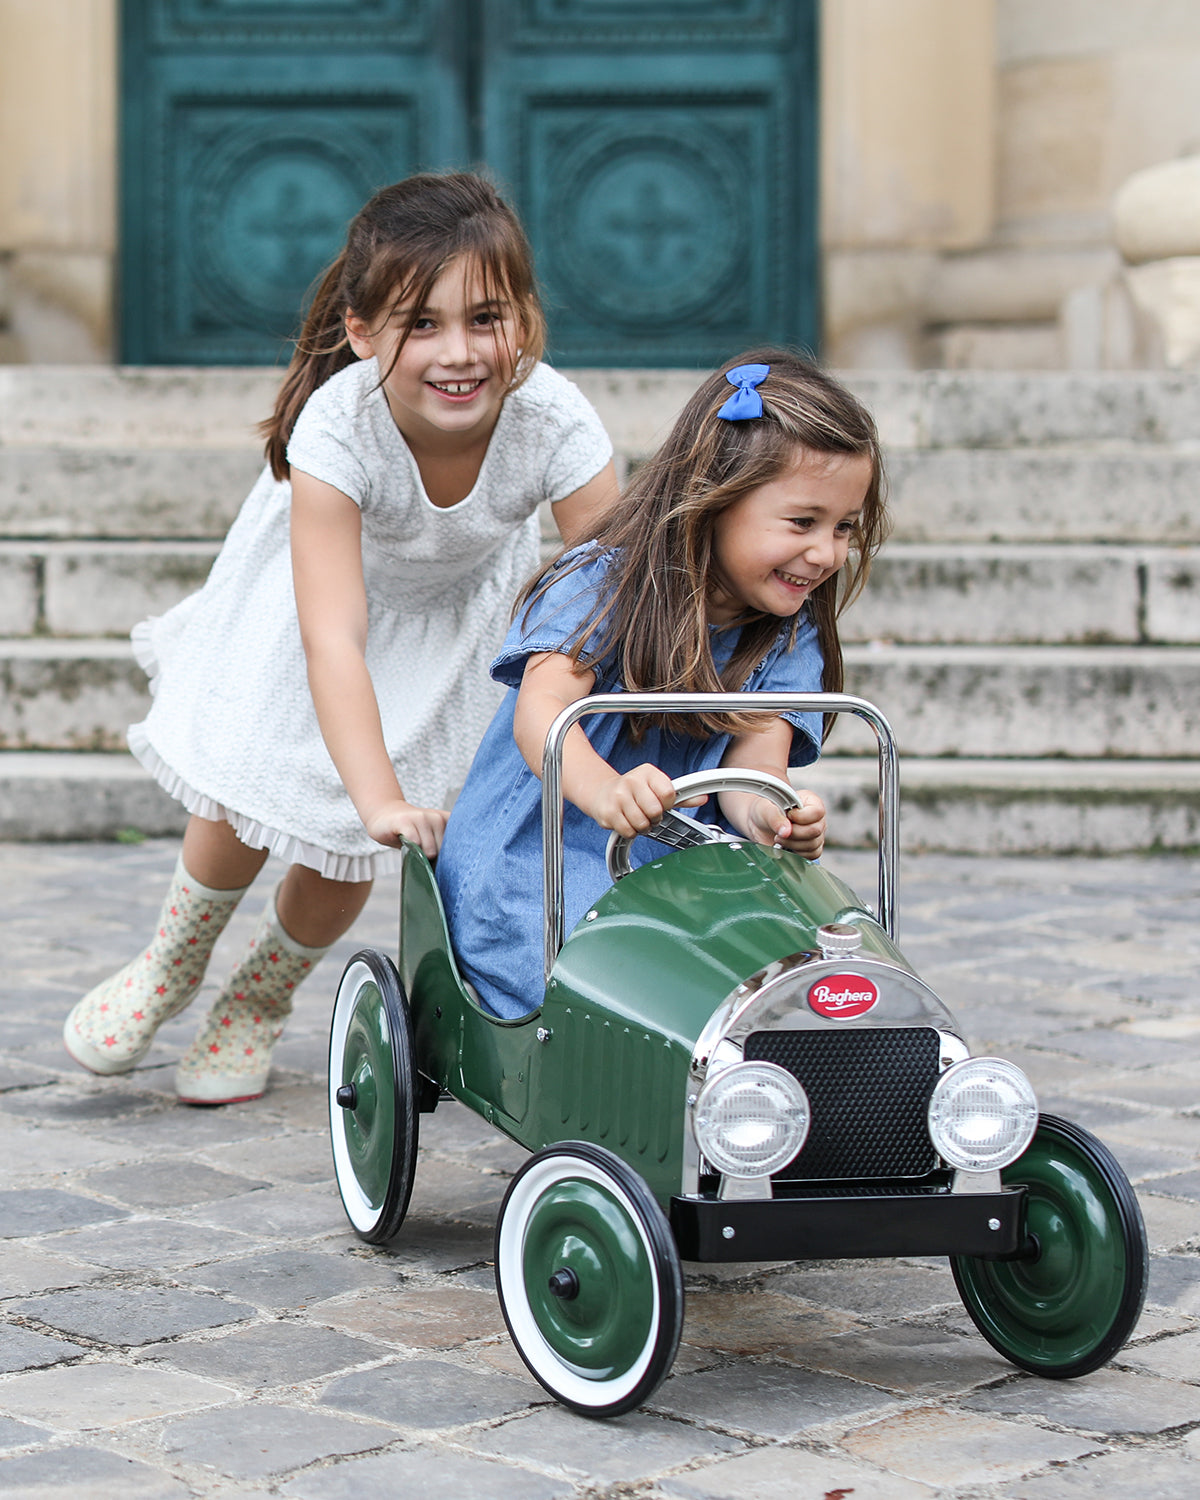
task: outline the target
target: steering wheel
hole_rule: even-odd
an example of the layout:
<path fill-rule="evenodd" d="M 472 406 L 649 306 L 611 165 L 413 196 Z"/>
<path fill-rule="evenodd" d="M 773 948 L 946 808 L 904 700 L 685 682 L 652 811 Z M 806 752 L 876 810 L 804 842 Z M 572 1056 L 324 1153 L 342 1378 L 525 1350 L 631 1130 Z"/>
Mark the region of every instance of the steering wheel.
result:
<path fill-rule="evenodd" d="M 785 781 L 768 773 L 734 768 L 715 768 L 681 776 L 673 781 L 678 801 L 685 801 L 700 794 L 716 794 L 727 791 L 743 792 L 766 797 L 782 812 L 802 804 L 795 790 Z M 676 848 L 685 848 L 707 843 L 729 841 L 730 836 L 714 825 L 703 823 L 672 807 L 657 823 L 636 837 L 648 837 Z M 635 839 L 614 832 L 610 834 L 606 850 L 606 861 L 609 875 L 614 883 L 632 872 L 628 849 Z"/>

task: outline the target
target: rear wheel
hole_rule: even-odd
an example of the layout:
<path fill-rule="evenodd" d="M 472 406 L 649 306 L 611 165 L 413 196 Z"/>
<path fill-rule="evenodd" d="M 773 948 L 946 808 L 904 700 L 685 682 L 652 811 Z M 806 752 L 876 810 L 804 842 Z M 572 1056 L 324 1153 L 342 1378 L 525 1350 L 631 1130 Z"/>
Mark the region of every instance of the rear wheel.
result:
<path fill-rule="evenodd" d="M 585 1142 L 555 1144 L 530 1158 L 511 1183 L 501 1208 L 496 1235 L 496 1275 L 501 1304 L 514 1344 L 533 1375 L 557 1399 L 578 1412 L 595 1417 L 615 1416 L 641 1405 L 668 1374 L 677 1350 L 683 1320 L 683 1288 L 679 1257 L 666 1218 L 640 1176 L 613 1153 Z"/>
<path fill-rule="evenodd" d="M 952 1272 L 968 1313 L 985 1338 L 1014 1364 L 1042 1376 L 1062 1379 L 1084 1375 L 1107 1363 L 1126 1342 L 1142 1310 L 1148 1272 L 1148 1251 L 1143 1221 L 1132 1187 L 1112 1153 L 1090 1133 L 1066 1121 L 1044 1115 L 1029 1148 L 1001 1175 L 1006 1185 L 1024 1185 L 1027 1190 L 1026 1226 L 1031 1254 L 1014 1261 L 990 1261 L 966 1257 L 952 1257 Z"/>
<path fill-rule="evenodd" d="M 367 1242 L 384 1243 L 399 1231 L 407 1211 L 415 1169 L 418 1138 L 417 1085 L 411 1017 L 398 973 L 388 957 L 365 949 L 350 960 L 338 986 L 331 1025 L 329 1067 L 329 1108 L 335 1175 L 344 1207 L 356 1232 Z"/>

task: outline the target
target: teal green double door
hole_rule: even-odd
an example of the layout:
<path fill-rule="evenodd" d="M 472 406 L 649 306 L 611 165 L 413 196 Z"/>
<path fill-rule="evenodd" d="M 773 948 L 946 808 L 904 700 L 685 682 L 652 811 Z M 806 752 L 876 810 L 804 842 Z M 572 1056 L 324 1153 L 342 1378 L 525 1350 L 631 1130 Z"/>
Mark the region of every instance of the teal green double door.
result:
<path fill-rule="evenodd" d="M 120 358 L 134 364 L 239 364 L 280 362 L 314 276 L 338 253 L 350 218 L 375 189 L 418 170 L 482 165 L 522 215 L 534 249 L 551 329 L 551 358 L 565 366 L 708 366 L 758 341 L 815 346 L 817 337 L 816 0 L 124 0 L 122 8 Z"/>

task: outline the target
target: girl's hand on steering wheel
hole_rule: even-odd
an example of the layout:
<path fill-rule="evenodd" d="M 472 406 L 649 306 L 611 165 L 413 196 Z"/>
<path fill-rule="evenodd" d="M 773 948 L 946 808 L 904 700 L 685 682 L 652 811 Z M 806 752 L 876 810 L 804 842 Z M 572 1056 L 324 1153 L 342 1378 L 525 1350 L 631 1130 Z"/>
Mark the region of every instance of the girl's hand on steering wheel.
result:
<path fill-rule="evenodd" d="M 758 842 L 780 846 L 810 859 L 816 859 L 822 852 L 826 829 L 826 811 L 822 799 L 812 791 L 797 792 L 800 804 L 784 813 L 763 797 L 754 797 L 747 808 L 748 835 Z"/>
<path fill-rule="evenodd" d="M 585 811 L 601 826 L 627 838 L 643 833 L 663 816 L 676 802 L 676 793 L 670 777 L 654 765 L 646 763 L 630 771 L 603 781 Z M 682 806 L 698 806 L 706 798 L 698 797 L 682 802 Z"/>
<path fill-rule="evenodd" d="M 389 847 L 398 847 L 401 837 L 419 846 L 428 858 L 434 858 L 440 848 L 448 816 L 444 810 L 418 807 L 400 799 L 383 804 L 365 823 L 366 829 L 373 840 Z"/>

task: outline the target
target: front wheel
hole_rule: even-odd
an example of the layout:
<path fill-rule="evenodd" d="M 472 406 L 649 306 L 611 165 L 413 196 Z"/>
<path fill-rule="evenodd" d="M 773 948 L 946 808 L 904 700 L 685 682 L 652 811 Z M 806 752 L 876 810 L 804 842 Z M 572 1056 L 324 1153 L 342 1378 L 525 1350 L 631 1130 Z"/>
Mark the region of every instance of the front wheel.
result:
<path fill-rule="evenodd" d="M 369 1243 L 384 1243 L 397 1233 L 407 1212 L 415 1168 L 418 1141 L 417 1084 L 412 1026 L 407 999 L 391 959 L 373 950 L 363 950 L 351 959 L 338 986 L 331 1024 L 328 1083 L 330 1124 L 336 1182 L 347 1214 L 356 1232 Z"/>
<path fill-rule="evenodd" d="M 683 1287 L 679 1256 L 666 1218 L 640 1176 L 612 1152 L 582 1141 L 549 1146 L 529 1159 L 509 1185 L 497 1223 L 495 1260 L 498 1294 L 513 1343 L 533 1375 L 556 1399 L 581 1414 L 599 1418 L 619 1415 L 642 1404 L 668 1374 L 675 1357 L 683 1321 Z"/>
<path fill-rule="evenodd" d="M 985 1339 L 1017 1366 L 1048 1378 L 1065 1379 L 1087 1374 L 1106 1363 L 1122 1348 L 1136 1324 L 1144 1301 L 1149 1262 L 1145 1228 L 1133 1189 L 1113 1154 L 1087 1131 L 1064 1120 L 1043 1115 L 1031 1145 L 1002 1175 L 1005 1185 L 1024 1185 L 1027 1190 L 1026 1227 L 1030 1254 L 1008 1262 L 953 1256 L 952 1270 L 967 1311 Z"/>

